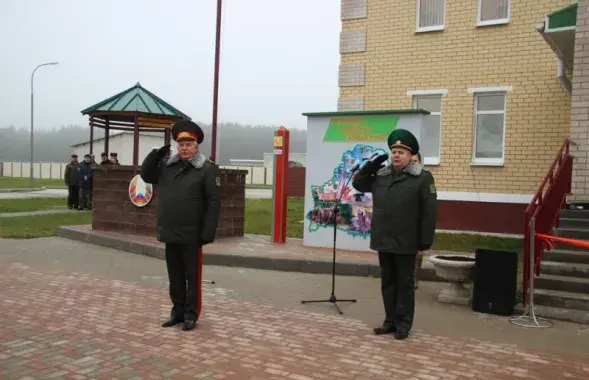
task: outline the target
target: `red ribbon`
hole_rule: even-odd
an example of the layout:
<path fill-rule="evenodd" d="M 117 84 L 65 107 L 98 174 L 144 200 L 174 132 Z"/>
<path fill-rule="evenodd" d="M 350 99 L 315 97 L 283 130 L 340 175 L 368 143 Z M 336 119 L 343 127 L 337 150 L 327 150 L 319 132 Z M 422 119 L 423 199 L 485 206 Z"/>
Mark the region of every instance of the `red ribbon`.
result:
<path fill-rule="evenodd" d="M 551 241 L 559 242 L 583 248 L 589 248 L 589 241 L 581 240 L 566 238 L 543 234 L 536 234 L 536 237 L 546 243 L 549 249 L 554 249 L 554 245 Z"/>

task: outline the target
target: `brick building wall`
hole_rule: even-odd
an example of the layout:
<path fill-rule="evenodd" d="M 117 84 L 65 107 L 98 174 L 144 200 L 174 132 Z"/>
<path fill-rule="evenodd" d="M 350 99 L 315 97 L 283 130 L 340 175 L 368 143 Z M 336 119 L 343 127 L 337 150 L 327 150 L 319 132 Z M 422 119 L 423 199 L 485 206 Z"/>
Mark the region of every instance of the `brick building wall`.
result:
<path fill-rule="evenodd" d="M 288 180 L 288 188 L 287 193 L 289 197 L 305 197 L 305 189 L 306 171 L 305 167 L 289 167 Z"/>
<path fill-rule="evenodd" d="M 459 0 L 445 1 L 445 23 L 442 31 L 416 32 L 417 0 L 342 0 L 341 16 L 343 25 L 340 40 L 341 65 L 339 69 L 340 97 L 338 103 L 339 110 L 405 109 L 414 107 L 411 91 L 442 90 L 441 133 L 439 164 L 427 166 L 435 176 L 440 191 L 512 194 L 532 194 L 547 171 L 563 140 L 570 132 L 570 98 L 560 86 L 556 76 L 556 57 L 535 29 L 535 24 L 543 21 L 546 14 L 570 4 L 569 0 L 542 0 L 510 1 L 510 15 L 508 24 L 477 27 L 478 0 Z M 474 132 L 474 96 L 470 88 L 499 87 L 507 91 L 504 154 L 504 164 L 471 165 Z M 584 104 L 585 123 L 589 123 L 585 98 L 578 100 Z"/>
<path fill-rule="evenodd" d="M 570 147 L 574 158 L 572 190 L 573 195 L 572 200 L 579 202 L 589 202 L 589 167 L 588 163 L 589 155 L 589 105 L 589 64 L 589 0 L 578 0 L 575 46 L 575 56 L 574 60 L 572 98 L 571 109 L 571 138 L 576 144 Z"/>

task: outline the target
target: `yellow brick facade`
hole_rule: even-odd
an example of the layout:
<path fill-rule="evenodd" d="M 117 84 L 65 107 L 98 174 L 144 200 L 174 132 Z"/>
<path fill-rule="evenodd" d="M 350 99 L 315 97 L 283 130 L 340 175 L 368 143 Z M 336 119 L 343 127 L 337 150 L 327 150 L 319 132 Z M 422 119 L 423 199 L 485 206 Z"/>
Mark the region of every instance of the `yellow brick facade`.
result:
<path fill-rule="evenodd" d="M 366 0 L 366 18 L 342 21 L 343 33 L 366 28 L 366 46 L 363 52 L 341 53 L 341 65 L 365 64 L 364 85 L 340 88 L 340 98 L 364 97 L 363 110 L 412 108 L 413 98 L 406 93 L 411 90 L 447 89 L 448 93 L 442 97 L 442 122 L 440 164 L 427 167 L 434 173 L 439 190 L 450 191 L 512 194 L 533 194 L 547 171 L 564 139 L 570 133 L 570 99 L 557 80 L 556 56 L 536 30 L 535 24 L 544 20 L 546 14 L 570 4 L 569 0 L 544 0 L 510 1 L 510 22 L 504 25 L 476 27 L 478 0 L 446 0 L 444 31 L 416 33 L 416 0 Z M 504 157 L 504 165 L 497 167 L 471 165 L 474 125 L 474 99 L 468 88 L 510 86 L 513 90 L 507 93 Z"/>

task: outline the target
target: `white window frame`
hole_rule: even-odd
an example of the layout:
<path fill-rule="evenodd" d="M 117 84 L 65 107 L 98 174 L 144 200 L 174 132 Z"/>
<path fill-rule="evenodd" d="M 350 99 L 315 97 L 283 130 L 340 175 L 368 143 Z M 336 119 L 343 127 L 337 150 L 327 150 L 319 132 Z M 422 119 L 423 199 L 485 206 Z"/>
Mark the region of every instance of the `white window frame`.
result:
<path fill-rule="evenodd" d="M 500 25 L 509 23 L 510 19 L 511 7 L 511 0 L 507 0 L 508 2 L 508 9 L 507 16 L 508 17 L 499 19 L 491 20 L 487 20 L 485 21 L 481 20 L 482 12 L 482 1 L 485 1 L 483 0 L 478 0 L 477 19 L 476 27 L 481 27 L 495 25 Z"/>
<path fill-rule="evenodd" d="M 440 124 L 439 126 L 440 130 L 439 149 L 439 153 L 438 157 L 423 157 L 423 161 L 424 165 L 429 166 L 435 166 L 440 164 L 442 149 L 442 140 L 443 136 L 442 131 L 443 97 L 448 94 L 448 89 L 434 89 L 430 90 L 411 90 L 407 91 L 407 96 L 410 96 L 412 99 L 412 104 L 414 109 L 417 104 L 417 97 L 437 96 L 441 96 L 440 112 L 433 112 L 429 114 L 434 115 L 440 115 Z"/>
<path fill-rule="evenodd" d="M 471 165 L 476 166 L 504 166 L 506 148 L 505 143 L 507 124 L 506 125 L 507 105 L 507 101 L 508 93 L 512 91 L 512 86 L 505 86 L 503 87 L 493 87 L 469 88 L 468 91 L 473 97 L 473 135 L 472 146 Z M 503 113 L 502 149 L 502 158 L 476 158 L 477 114 L 499 114 Z M 490 95 L 493 94 L 504 95 L 504 111 L 477 111 L 477 105 L 478 95 Z"/>
<path fill-rule="evenodd" d="M 416 5 L 417 5 L 416 10 L 416 33 L 427 32 L 437 31 L 441 31 L 445 29 L 446 4 L 446 0 L 443 0 L 443 12 L 442 23 L 441 25 L 424 27 L 420 27 L 420 8 L 421 0 L 417 0 Z"/>

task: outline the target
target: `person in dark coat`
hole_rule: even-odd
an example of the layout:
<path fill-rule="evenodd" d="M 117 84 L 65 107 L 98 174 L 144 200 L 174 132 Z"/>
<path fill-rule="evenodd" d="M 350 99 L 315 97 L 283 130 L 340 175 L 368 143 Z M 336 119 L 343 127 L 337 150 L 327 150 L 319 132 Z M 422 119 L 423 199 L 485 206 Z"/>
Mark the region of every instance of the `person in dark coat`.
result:
<path fill-rule="evenodd" d="M 78 176 L 77 171 L 79 165 L 78 158 L 78 154 L 72 154 L 71 157 L 70 163 L 66 166 L 64 174 L 64 182 L 68 189 L 68 196 L 67 201 L 69 209 L 77 209 L 79 205 L 79 197 Z"/>
<path fill-rule="evenodd" d="M 378 252 L 379 262 L 381 270 L 381 288 L 385 312 L 385 319 L 383 325 L 374 329 L 376 335 L 393 333 L 396 339 L 406 339 L 412 327 L 414 316 L 414 270 L 417 251 L 427 251 L 433 246 L 437 215 L 437 193 L 433 175 L 428 171 L 423 170 L 423 166 L 411 161 L 411 157 L 419 152 L 419 143 L 411 132 L 398 128 L 388 136 L 388 145 L 390 149 L 391 165 L 384 165 L 390 155 L 380 155 L 369 161 L 359 170 L 353 181 L 353 187 L 360 192 L 371 192 L 373 200 L 373 212 L 371 226 L 370 248 Z"/>
<path fill-rule="evenodd" d="M 79 164 L 78 168 L 77 177 L 80 196 L 80 200 L 78 210 L 92 209 L 92 165 L 93 167 L 92 159 L 90 154 L 86 154 L 83 161 Z"/>
<path fill-rule="evenodd" d="M 107 152 L 103 152 L 102 154 L 101 152 L 101 160 L 100 165 L 110 165 L 112 164 L 111 160 L 109 160 Z"/>
<path fill-rule="evenodd" d="M 169 317 L 161 327 L 170 327 L 183 322 L 183 331 L 194 329 L 201 311 L 202 257 L 202 246 L 214 242 L 220 215 L 221 204 L 219 168 L 197 149 L 204 139 L 204 133 L 198 125 L 188 120 L 182 120 L 175 123 L 172 128 L 172 135 L 177 144 L 177 153 L 168 159 L 164 159 L 170 149 L 170 145 L 166 145 L 149 153 L 142 163 L 139 176 L 146 182 L 158 185 L 159 201 L 157 212 L 157 239 L 165 244 L 165 255 L 170 285 L 169 290 L 173 306 Z"/>
<path fill-rule="evenodd" d="M 118 154 L 114 152 L 111 152 L 110 155 L 110 159 L 111 163 L 116 165 L 120 165 L 119 161 L 118 160 Z"/>

